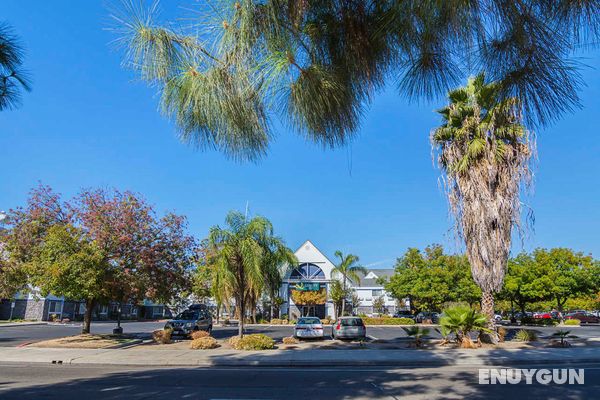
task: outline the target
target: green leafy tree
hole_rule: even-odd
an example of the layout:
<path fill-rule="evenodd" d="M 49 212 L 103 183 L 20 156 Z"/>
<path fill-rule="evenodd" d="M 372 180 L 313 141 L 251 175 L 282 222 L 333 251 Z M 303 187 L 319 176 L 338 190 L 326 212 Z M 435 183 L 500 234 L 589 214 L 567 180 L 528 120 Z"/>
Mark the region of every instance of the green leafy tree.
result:
<path fill-rule="evenodd" d="M 329 296 L 333 303 L 334 307 L 334 317 L 337 319 L 341 314 L 341 310 L 343 309 L 343 305 L 345 300 L 349 295 L 349 289 L 344 289 L 343 285 L 341 281 L 337 279 L 332 279 L 332 280 L 329 286 Z"/>
<path fill-rule="evenodd" d="M 449 302 L 465 302 L 472 305 L 480 299 L 480 291 L 471 278 L 469 263 L 465 256 L 459 255 L 445 255 L 442 247 L 437 244 L 426 248 L 424 252 L 412 248 L 408 249 L 404 256 L 397 260 L 394 274 L 385 285 L 386 290 L 399 300 L 409 298 L 412 309 L 432 311 L 440 310 L 443 304 Z"/>
<path fill-rule="evenodd" d="M 540 285 L 546 293 L 545 299 L 554 301 L 557 309 L 562 312 L 565 304 L 569 298 L 585 295 L 592 295 L 597 292 L 599 287 L 600 271 L 598 264 L 593 258 L 566 248 L 554 248 L 549 250 L 541 249 L 536 249 L 533 253 L 533 257 L 541 273 L 539 280 Z"/>
<path fill-rule="evenodd" d="M 384 314 L 386 309 L 385 304 L 385 300 L 384 296 L 380 296 L 374 299 L 373 300 L 373 311 L 380 314 Z"/>
<path fill-rule="evenodd" d="M 371 0 L 341 1 L 224 0 L 198 7 L 192 17 L 204 29 L 184 30 L 171 23 L 157 20 L 158 10 L 154 4 L 146 9 L 137 2 L 125 1 L 125 6 L 113 13 L 116 24 L 117 41 L 124 49 L 124 65 L 134 69 L 142 79 L 161 91 L 161 111 L 174 120 L 185 142 L 201 147 L 216 148 L 237 159 L 254 160 L 264 155 L 274 135 L 272 119 L 277 117 L 312 141 L 331 147 L 347 144 L 360 127 L 360 119 L 376 92 L 386 87 L 386 79 L 396 80 L 401 96 L 429 99 L 452 88 L 471 72 L 470 67 L 475 64 L 500 83 L 504 98 L 516 97 L 532 123 L 545 124 L 579 104 L 577 93 L 581 80 L 572 51 L 597 42 L 600 8 L 596 2 L 560 0 L 542 2 L 531 0 L 512 2 L 489 0 L 478 2 Z"/>
<path fill-rule="evenodd" d="M 261 291 L 265 284 L 265 274 L 271 266 L 270 264 L 276 256 L 281 257 L 281 262 L 297 263 L 293 253 L 280 238 L 274 235 L 272 225 L 265 217 L 254 217 L 249 219 L 241 213 L 232 211 L 226 217 L 227 229 L 216 226 L 211 227 L 208 239 L 209 245 L 214 253 L 215 271 L 215 291 L 220 294 L 219 298 L 224 299 L 234 297 L 239 313 L 238 335 L 243 338 L 244 328 L 244 319 L 246 314 L 248 297 L 257 291 Z"/>
<path fill-rule="evenodd" d="M 546 286 L 543 282 L 544 276 L 544 271 L 531 255 L 526 253 L 522 253 L 508 261 L 508 267 L 502 291 L 499 293 L 499 297 L 510 300 L 512 304 L 516 304 L 521 312 L 525 313 L 528 304 L 545 300 L 548 296 L 548 292 Z"/>
<path fill-rule="evenodd" d="M 29 91 L 31 90 L 29 77 L 22 67 L 24 55 L 24 51 L 22 45 L 10 26 L 4 22 L 0 22 L 0 111 L 13 108 L 19 105 L 21 101 L 21 90 Z"/>
<path fill-rule="evenodd" d="M 488 83 L 482 73 L 470 79 L 466 87 L 451 91 L 448 96 L 450 104 L 439 111 L 443 119 L 443 125 L 433 131 L 431 138 L 432 145 L 437 152 L 437 158 L 444 177 L 450 209 L 455 218 L 457 232 L 464 240 L 473 278 L 482 291 L 481 306 L 483 312 L 493 326 L 494 304 L 494 294 L 501 290 L 511 245 L 511 234 L 515 225 L 519 226 L 521 206 L 520 194 L 523 186 L 530 178 L 529 160 L 534 152 L 529 133 L 522 124 L 521 110 L 522 106 L 517 98 L 501 98 L 502 85 L 498 82 Z"/>
<path fill-rule="evenodd" d="M 63 296 L 70 299 L 81 299 L 85 301 L 86 308 L 82 333 L 90 333 L 91 316 L 94 306 L 100 302 L 105 302 L 111 299 L 110 287 L 106 283 L 123 277 L 118 270 L 111 265 L 107 256 L 97 245 L 94 241 L 90 241 L 81 230 L 71 225 L 54 225 L 49 230 L 41 247 L 28 267 L 31 283 L 40 289 L 41 294 L 45 296 L 51 293 L 58 296 Z"/>
<path fill-rule="evenodd" d="M 348 280 L 358 284 L 360 283 L 360 272 L 365 276 L 368 272 L 366 268 L 358 264 L 359 257 L 351 254 L 345 255 L 339 250 L 335 252 L 335 256 L 339 259 L 339 264 L 335 265 L 332 271 L 332 275 L 341 275 L 343 292 L 347 294 L 342 298 L 341 315 L 343 316 L 345 312 L 346 301 L 348 296 Z"/>

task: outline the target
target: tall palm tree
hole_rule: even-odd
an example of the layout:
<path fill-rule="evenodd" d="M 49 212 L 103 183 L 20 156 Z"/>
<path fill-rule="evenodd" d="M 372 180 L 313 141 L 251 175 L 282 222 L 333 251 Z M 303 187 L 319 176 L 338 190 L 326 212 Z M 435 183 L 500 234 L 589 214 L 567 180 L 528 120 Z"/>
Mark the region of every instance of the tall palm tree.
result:
<path fill-rule="evenodd" d="M 332 274 L 338 274 L 342 276 L 342 289 L 344 293 L 347 293 L 347 282 L 350 280 L 355 283 L 360 283 L 360 277 L 359 273 L 366 275 L 368 272 L 366 268 L 358 264 L 359 258 L 358 256 L 351 254 L 345 255 L 339 250 L 335 252 L 335 256 L 339 258 L 340 263 L 332 268 Z M 341 315 L 343 316 L 345 312 L 346 296 L 342 297 L 342 304 Z"/>
<path fill-rule="evenodd" d="M 494 82 L 487 84 L 482 73 L 468 81 L 468 86 L 451 91 L 448 96 L 450 103 L 439 111 L 445 123 L 432 132 L 431 139 L 432 145 L 437 152 L 439 165 L 444 179 L 451 212 L 455 218 L 457 231 L 464 241 L 473 278 L 482 291 L 481 308 L 493 327 L 494 294 L 501 289 L 511 245 L 512 228 L 520 227 L 520 214 L 521 210 L 520 193 L 523 185 L 530 182 L 530 162 L 535 148 L 532 135 L 522 124 L 521 103 L 515 98 L 501 98 L 502 85 Z"/>
<path fill-rule="evenodd" d="M 0 111 L 16 107 L 20 102 L 21 96 L 20 89 L 30 91 L 30 85 L 28 76 L 22 69 L 23 58 L 24 54 L 23 48 L 9 25 L 0 22 Z"/>
<path fill-rule="evenodd" d="M 210 230 L 208 241 L 215 254 L 215 277 L 213 282 L 218 286 L 214 290 L 221 294 L 221 300 L 233 296 L 239 314 L 238 335 L 243 337 L 244 321 L 248 300 L 253 298 L 264 288 L 266 276 L 275 262 L 296 262 L 295 257 L 292 251 L 286 247 L 282 239 L 274 235 L 272 225 L 268 219 L 259 216 L 249 219 L 241 212 L 231 211 L 226 218 L 227 230 L 215 225 Z"/>

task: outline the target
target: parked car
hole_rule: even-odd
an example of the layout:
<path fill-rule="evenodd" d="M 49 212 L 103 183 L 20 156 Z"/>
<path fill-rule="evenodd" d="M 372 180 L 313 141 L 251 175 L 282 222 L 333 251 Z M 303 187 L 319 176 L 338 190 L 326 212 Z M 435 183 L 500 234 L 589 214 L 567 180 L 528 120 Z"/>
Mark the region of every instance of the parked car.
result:
<path fill-rule="evenodd" d="M 533 318 L 538 319 L 557 319 L 555 320 L 561 319 L 562 316 L 561 316 L 560 312 L 556 311 L 553 311 L 549 312 L 542 312 L 534 313 Z"/>
<path fill-rule="evenodd" d="M 435 324 L 439 322 L 439 314 L 435 312 L 421 312 L 417 314 L 415 318 L 414 318 L 417 323 L 422 323 L 426 321 L 430 321 Z"/>
<path fill-rule="evenodd" d="M 313 317 L 302 317 L 298 319 L 298 320 L 294 328 L 294 338 L 324 338 L 324 333 L 323 326 L 319 318 Z"/>
<path fill-rule="evenodd" d="M 576 311 L 578 312 L 574 312 L 566 314 L 564 318 L 567 319 L 576 319 L 580 320 L 581 323 L 600 323 L 600 318 L 589 312 L 583 311 Z"/>
<path fill-rule="evenodd" d="M 503 319 L 501 314 L 499 313 L 495 313 L 494 316 L 494 320 L 497 322 L 501 322 Z"/>
<path fill-rule="evenodd" d="M 393 317 L 396 318 L 408 318 L 414 320 L 416 319 L 415 315 L 414 315 L 408 311 L 404 311 L 400 310 L 401 311 L 396 311 L 396 312 Z"/>
<path fill-rule="evenodd" d="M 173 330 L 172 335 L 183 335 L 188 336 L 195 331 L 203 330 L 210 333 L 212 330 L 212 317 L 208 311 L 200 310 L 194 310 L 188 309 L 179 314 L 173 319 L 166 322 L 164 328 Z"/>
<path fill-rule="evenodd" d="M 366 328 L 362 319 L 358 317 L 339 317 L 334 323 L 332 327 L 332 333 L 333 339 L 362 339 L 366 338 Z"/>

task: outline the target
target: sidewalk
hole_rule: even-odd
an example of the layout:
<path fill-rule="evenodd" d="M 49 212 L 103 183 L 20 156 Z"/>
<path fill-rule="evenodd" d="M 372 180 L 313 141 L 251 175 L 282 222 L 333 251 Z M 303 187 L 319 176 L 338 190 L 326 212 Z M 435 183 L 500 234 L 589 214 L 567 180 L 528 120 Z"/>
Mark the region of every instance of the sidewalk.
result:
<path fill-rule="evenodd" d="M 372 366 L 422 367 L 452 365 L 502 365 L 600 363 L 600 348 L 538 349 L 493 349 L 463 350 L 452 349 L 444 350 L 369 350 L 365 349 L 351 350 L 272 350 L 268 351 L 200 350 L 156 350 L 148 351 L 140 347 L 125 349 L 98 349 L 16 348 L 0 348 L 0 362 L 84 364 L 101 364 L 151 366 L 206 366 L 236 367 L 249 366 L 274 367 L 305 367 Z"/>

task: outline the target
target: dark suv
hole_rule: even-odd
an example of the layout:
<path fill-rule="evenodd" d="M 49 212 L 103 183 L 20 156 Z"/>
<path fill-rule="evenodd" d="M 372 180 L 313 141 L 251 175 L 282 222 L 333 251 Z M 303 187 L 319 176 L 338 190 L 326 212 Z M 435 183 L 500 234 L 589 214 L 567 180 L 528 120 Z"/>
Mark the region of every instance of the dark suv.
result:
<path fill-rule="evenodd" d="M 174 319 L 167 321 L 164 328 L 173 330 L 172 335 L 183 335 L 187 336 L 196 331 L 202 330 L 210 333 L 212 330 L 212 318 L 210 314 L 207 310 L 199 309 L 189 309 L 177 315 Z"/>
<path fill-rule="evenodd" d="M 408 318 L 414 320 L 415 320 L 415 316 L 408 311 L 398 311 L 394 314 L 394 318 Z"/>

